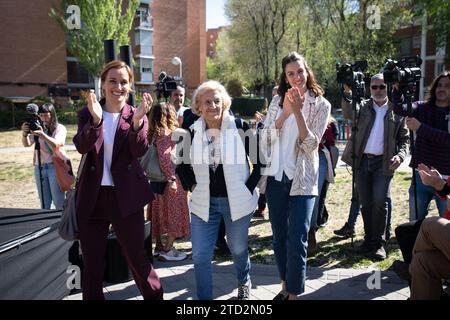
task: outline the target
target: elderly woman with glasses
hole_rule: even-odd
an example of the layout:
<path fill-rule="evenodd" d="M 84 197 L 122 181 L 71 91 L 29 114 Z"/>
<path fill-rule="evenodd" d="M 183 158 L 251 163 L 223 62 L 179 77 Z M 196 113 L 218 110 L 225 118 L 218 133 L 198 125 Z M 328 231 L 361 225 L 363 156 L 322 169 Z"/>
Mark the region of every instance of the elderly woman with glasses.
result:
<path fill-rule="evenodd" d="M 249 299 L 251 286 L 250 275 L 250 264 L 248 248 L 248 231 L 252 215 L 257 203 L 257 197 L 255 189 L 260 177 L 260 167 L 257 161 L 256 154 L 249 154 L 251 145 L 256 146 L 252 131 L 247 123 L 232 116 L 229 110 L 231 103 L 230 97 L 223 86 L 215 81 L 207 81 L 199 86 L 194 93 L 192 109 L 200 118 L 191 126 L 192 130 L 187 140 L 193 142 L 189 150 L 182 151 L 187 158 L 182 166 L 183 175 L 185 181 L 189 180 L 188 186 L 192 191 L 190 200 L 192 248 L 197 287 L 197 295 L 199 299 L 213 299 L 212 268 L 211 263 L 220 223 L 222 216 L 224 220 L 228 243 L 233 259 L 237 275 L 238 299 L 243 300 Z M 253 172 L 250 171 L 247 155 L 249 155 L 253 163 Z M 244 132 L 250 143 L 245 143 L 239 134 Z"/>

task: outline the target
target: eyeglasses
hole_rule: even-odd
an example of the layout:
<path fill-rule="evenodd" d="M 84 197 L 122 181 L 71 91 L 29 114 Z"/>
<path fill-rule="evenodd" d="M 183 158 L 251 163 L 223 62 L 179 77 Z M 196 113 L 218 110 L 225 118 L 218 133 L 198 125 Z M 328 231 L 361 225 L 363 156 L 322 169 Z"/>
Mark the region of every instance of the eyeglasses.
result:
<path fill-rule="evenodd" d="M 376 85 L 372 85 L 371 88 L 372 90 L 376 90 L 378 89 L 382 90 L 386 89 L 386 85 L 378 85 L 380 86 Z"/>

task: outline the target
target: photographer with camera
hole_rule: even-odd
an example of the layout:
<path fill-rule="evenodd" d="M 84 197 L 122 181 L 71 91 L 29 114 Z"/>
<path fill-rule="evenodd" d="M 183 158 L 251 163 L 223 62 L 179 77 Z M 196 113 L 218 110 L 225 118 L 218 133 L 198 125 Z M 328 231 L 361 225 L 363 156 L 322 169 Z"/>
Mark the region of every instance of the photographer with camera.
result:
<path fill-rule="evenodd" d="M 163 70 L 158 77 L 159 82 L 156 85 L 156 90 L 158 99 L 164 98 L 165 101 L 174 107 L 179 125 L 181 127 L 183 123 L 184 112 L 189 108 L 184 105 L 185 93 L 185 89 L 183 85 L 177 83 L 173 77 L 169 75 Z"/>
<path fill-rule="evenodd" d="M 348 96 L 351 92 L 349 85 L 344 85 L 344 93 L 348 97 L 342 101 L 344 117 L 348 119 L 354 119 L 353 126 L 357 126 L 358 130 L 354 130 L 342 156 L 342 160 L 347 164 L 353 167 L 360 202 L 365 234 L 363 244 L 349 251 L 352 253 L 369 255 L 373 259 L 381 260 L 386 258 L 386 252 L 384 246 L 386 240 L 385 235 L 387 216 L 387 200 L 392 177 L 396 169 L 400 166 L 406 155 L 408 139 L 408 134 L 404 118 L 393 114 L 394 105 L 388 101 L 386 87 L 382 74 L 376 74 L 371 78 L 370 89 L 372 97 L 368 100 L 362 100 L 354 111 L 350 104 Z M 358 116 L 354 118 L 353 112 L 357 112 Z"/>
<path fill-rule="evenodd" d="M 408 110 L 408 105 L 404 103 L 405 97 L 405 89 L 408 85 L 408 74 L 402 77 L 392 77 L 392 81 L 399 82 L 399 84 L 395 84 L 392 93 L 392 100 L 395 105 L 394 112 L 399 115 L 406 116 L 406 123 L 409 129 L 415 133 L 415 143 L 412 150 L 412 157 L 410 165 L 415 170 L 420 162 L 430 167 L 435 167 L 446 179 L 450 174 L 450 72 L 446 71 L 438 76 L 432 83 L 426 102 L 414 102 L 411 106 L 411 110 Z M 410 221 L 424 219 L 427 215 L 430 202 L 434 197 L 440 216 L 444 213 L 446 205 L 445 201 L 436 196 L 433 188 L 428 186 L 424 185 L 419 177 L 415 175 L 417 211 L 415 209 L 414 180 L 409 190 Z"/>
<path fill-rule="evenodd" d="M 55 169 L 52 163 L 53 159 L 53 155 L 51 151 L 57 147 L 65 144 L 67 130 L 62 124 L 58 123 L 56 112 L 54 107 L 51 103 L 47 103 L 39 107 L 35 104 L 29 104 L 27 107 L 27 112 L 33 115 L 32 119 L 23 123 L 21 127 L 22 133 L 22 143 L 24 147 L 29 147 L 34 144 L 38 146 L 33 156 L 34 171 L 38 193 L 42 204 L 42 209 L 50 209 L 53 201 L 55 209 L 61 210 L 64 202 L 64 193 L 60 188 L 57 181 Z"/>

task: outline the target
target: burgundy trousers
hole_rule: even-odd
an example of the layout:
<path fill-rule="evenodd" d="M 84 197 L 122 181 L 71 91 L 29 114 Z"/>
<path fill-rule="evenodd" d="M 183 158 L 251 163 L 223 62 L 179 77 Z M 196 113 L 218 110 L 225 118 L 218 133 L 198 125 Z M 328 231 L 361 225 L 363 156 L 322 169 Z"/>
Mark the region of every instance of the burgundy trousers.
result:
<path fill-rule="evenodd" d="M 90 218 L 78 217 L 78 221 L 80 234 L 80 238 L 83 260 L 83 272 L 82 291 L 84 300 L 104 300 L 103 287 L 103 280 L 105 268 L 105 262 L 107 239 L 110 223 L 112 225 L 115 232 L 123 254 L 134 277 L 136 283 L 144 299 L 163 299 L 163 289 L 161 285 L 160 280 L 155 270 L 146 255 L 144 247 L 144 215 L 143 208 L 137 212 L 132 214 L 125 218 L 121 216 L 115 194 L 114 187 L 101 187 L 94 212 Z"/>

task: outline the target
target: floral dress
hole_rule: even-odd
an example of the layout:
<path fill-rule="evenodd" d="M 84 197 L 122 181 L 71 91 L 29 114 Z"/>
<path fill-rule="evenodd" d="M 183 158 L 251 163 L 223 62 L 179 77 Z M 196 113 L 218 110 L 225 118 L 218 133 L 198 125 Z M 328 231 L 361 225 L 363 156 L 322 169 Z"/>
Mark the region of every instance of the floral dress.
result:
<path fill-rule="evenodd" d="M 171 160 L 171 150 L 175 147 L 175 143 L 171 139 L 171 134 L 167 132 L 156 136 L 155 143 L 162 171 L 168 179 L 176 177 L 177 190 L 175 191 L 170 188 L 170 183 L 166 184 L 163 194 L 155 194 L 155 198 L 151 204 L 152 237 L 156 238 L 166 234 L 177 237 L 175 238 L 185 237 L 190 235 L 190 229 L 189 212 L 187 198 L 187 193 L 183 188 L 179 179 L 175 172 L 175 168 Z"/>

